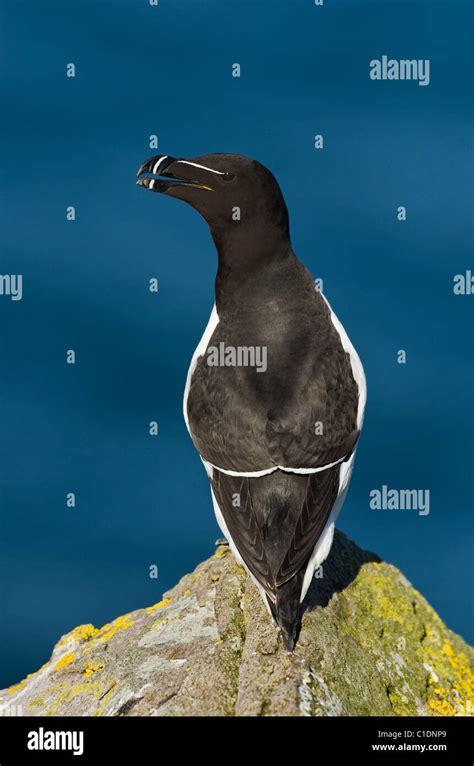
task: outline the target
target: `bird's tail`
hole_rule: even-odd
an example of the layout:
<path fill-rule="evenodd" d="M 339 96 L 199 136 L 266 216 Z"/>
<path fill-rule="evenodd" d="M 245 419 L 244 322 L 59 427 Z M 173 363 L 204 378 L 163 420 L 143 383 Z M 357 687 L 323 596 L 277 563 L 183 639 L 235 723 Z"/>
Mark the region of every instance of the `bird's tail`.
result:
<path fill-rule="evenodd" d="M 289 651 L 293 651 L 299 633 L 301 616 L 300 599 L 302 580 L 299 574 L 276 589 L 275 598 L 275 602 L 267 597 L 270 609 L 274 620 L 281 631 L 284 647 Z"/>

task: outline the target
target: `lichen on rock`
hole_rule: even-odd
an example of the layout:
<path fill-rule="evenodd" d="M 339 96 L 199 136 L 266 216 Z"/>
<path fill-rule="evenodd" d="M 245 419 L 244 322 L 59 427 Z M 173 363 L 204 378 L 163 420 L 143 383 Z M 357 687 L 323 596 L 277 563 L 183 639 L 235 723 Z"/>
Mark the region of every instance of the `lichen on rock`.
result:
<path fill-rule="evenodd" d="M 395 567 L 358 548 L 341 533 L 336 533 L 333 549 L 323 568 L 323 578 L 314 580 L 306 600 L 300 636 L 293 654 L 287 653 L 253 584 L 225 546 L 219 547 L 214 555 L 185 577 L 156 604 L 121 616 L 99 629 L 89 624 L 76 627 L 57 642 L 50 660 L 39 671 L 0 693 L 0 714 L 10 708 L 25 715 L 163 716 L 174 715 L 246 716 L 330 716 L 363 715 L 405 716 L 409 715 L 470 716 L 474 697 L 473 650 L 458 636 L 448 630 L 434 610 Z"/>

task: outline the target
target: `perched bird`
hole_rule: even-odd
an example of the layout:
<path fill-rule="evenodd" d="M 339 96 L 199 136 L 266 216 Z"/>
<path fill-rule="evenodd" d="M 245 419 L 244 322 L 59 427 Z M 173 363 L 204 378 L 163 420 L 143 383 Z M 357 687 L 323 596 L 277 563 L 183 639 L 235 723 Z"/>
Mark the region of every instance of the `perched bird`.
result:
<path fill-rule="evenodd" d="M 144 188 L 189 202 L 207 221 L 217 250 L 216 302 L 207 327 L 190 363 L 184 398 L 184 415 L 188 429 L 208 473 L 217 521 L 238 562 L 248 571 L 281 632 L 285 648 L 292 650 L 297 639 L 302 603 L 315 571 L 326 558 L 332 545 L 334 525 L 347 491 L 362 423 L 366 396 L 365 378 L 361 362 L 342 326 L 305 266 L 295 256 L 290 241 L 288 212 L 280 187 L 271 172 L 256 160 L 235 154 L 217 153 L 186 159 L 155 155 L 140 166 L 137 183 Z"/>

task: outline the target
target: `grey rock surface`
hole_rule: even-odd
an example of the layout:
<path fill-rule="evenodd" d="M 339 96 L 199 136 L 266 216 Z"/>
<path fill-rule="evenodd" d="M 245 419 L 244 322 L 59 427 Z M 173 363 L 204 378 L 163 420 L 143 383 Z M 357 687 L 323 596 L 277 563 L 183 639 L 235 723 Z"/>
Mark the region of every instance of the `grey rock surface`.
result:
<path fill-rule="evenodd" d="M 322 570 L 322 577 L 314 579 L 306 601 L 300 637 L 294 653 L 287 653 L 253 583 L 235 561 L 227 546 L 220 546 L 214 555 L 185 577 L 156 604 L 124 615 L 99 629 L 83 624 L 61 638 L 54 648 L 50 661 L 15 686 L 0 692 L 0 713 L 30 715 L 169 716 L 261 716 L 424 715 L 447 716 L 471 714 L 473 697 L 473 650 L 458 636 L 449 631 L 431 607 L 396 568 L 357 547 L 341 533 L 336 533 L 332 551 Z"/>

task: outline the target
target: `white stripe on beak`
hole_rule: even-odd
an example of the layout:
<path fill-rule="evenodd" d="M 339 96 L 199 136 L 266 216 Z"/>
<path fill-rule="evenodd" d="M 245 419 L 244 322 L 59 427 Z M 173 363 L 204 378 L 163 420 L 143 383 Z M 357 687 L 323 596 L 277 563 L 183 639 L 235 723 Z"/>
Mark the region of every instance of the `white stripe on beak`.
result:
<path fill-rule="evenodd" d="M 177 163 L 180 163 L 189 165 L 198 168 L 203 169 L 210 172 L 221 175 L 225 175 L 225 172 L 218 171 L 202 165 L 192 162 L 184 160 L 177 160 Z"/>
<path fill-rule="evenodd" d="M 158 174 L 158 171 L 159 167 L 164 160 L 168 158 L 166 155 L 161 157 L 160 158 L 155 164 L 155 165 L 153 169 L 153 174 Z"/>

